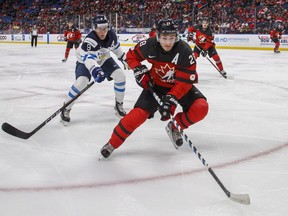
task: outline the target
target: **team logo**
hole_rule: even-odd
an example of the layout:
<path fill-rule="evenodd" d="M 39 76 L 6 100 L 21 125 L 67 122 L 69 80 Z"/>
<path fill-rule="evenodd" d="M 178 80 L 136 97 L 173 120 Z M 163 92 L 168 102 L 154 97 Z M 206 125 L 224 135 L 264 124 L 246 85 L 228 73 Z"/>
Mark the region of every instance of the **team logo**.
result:
<path fill-rule="evenodd" d="M 57 39 L 59 42 L 65 41 L 65 39 L 64 35 L 59 35 L 58 34 Z"/>
<path fill-rule="evenodd" d="M 163 82 L 172 83 L 176 82 L 175 81 L 174 77 L 175 71 L 175 67 L 170 67 L 169 64 L 164 65 L 166 66 L 160 66 L 160 68 L 159 69 L 155 68 L 155 70 L 159 77 L 161 77 Z"/>
<path fill-rule="evenodd" d="M 135 43 L 137 43 L 141 41 L 145 40 L 148 38 L 143 34 L 137 34 L 132 37 L 132 41 Z"/>
<path fill-rule="evenodd" d="M 74 38 L 75 36 L 76 35 L 72 32 L 71 32 L 67 34 L 67 39 L 69 40 Z"/>

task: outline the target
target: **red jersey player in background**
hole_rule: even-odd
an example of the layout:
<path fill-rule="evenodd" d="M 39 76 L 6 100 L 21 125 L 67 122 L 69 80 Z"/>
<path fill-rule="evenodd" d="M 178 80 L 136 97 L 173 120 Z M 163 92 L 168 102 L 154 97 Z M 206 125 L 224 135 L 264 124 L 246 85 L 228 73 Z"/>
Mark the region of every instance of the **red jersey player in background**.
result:
<path fill-rule="evenodd" d="M 82 38 L 82 35 L 80 31 L 74 26 L 72 22 L 69 22 L 67 27 L 65 31 L 64 32 L 64 39 L 67 43 L 65 52 L 65 56 L 63 60 L 62 58 L 62 62 L 66 62 L 69 56 L 70 49 L 74 46 L 76 50 L 77 49 L 82 41 L 81 36 Z"/>
<path fill-rule="evenodd" d="M 214 35 L 213 31 L 209 26 L 209 22 L 207 18 L 203 18 L 201 23 L 200 25 L 192 26 L 188 28 L 188 41 L 193 39 L 193 34 L 195 34 L 195 45 L 196 43 L 193 53 L 196 60 L 200 55 L 200 52 L 203 57 L 207 57 L 207 53 L 211 59 L 212 58 L 213 58 L 220 72 L 223 76 L 227 77 L 227 74 L 224 69 L 220 58 L 216 50 L 214 40 Z"/>
<path fill-rule="evenodd" d="M 274 52 L 275 53 L 280 53 L 279 49 L 278 51 L 280 44 L 280 40 L 282 36 L 282 25 L 280 23 L 276 23 L 275 25 L 276 27 L 271 29 L 270 34 L 270 39 L 275 43 Z"/>
<path fill-rule="evenodd" d="M 143 89 L 133 109 L 123 117 L 113 131 L 110 140 L 101 148 L 101 153 L 104 158 L 108 158 L 115 149 L 122 145 L 125 140 L 141 125 L 149 118 L 153 117 L 155 112 L 159 110 L 162 122 L 170 119 L 170 115 L 174 115 L 177 104 L 183 109 L 175 115 L 175 120 L 182 129 L 186 129 L 190 126 L 202 120 L 208 114 L 208 104 L 204 95 L 193 85 L 197 80 L 196 64 L 191 47 L 185 42 L 179 39 L 179 34 L 177 26 L 173 19 L 162 19 L 157 24 L 157 37 L 151 38 L 140 42 L 128 51 L 126 56 L 126 60 L 130 68 L 134 71 L 134 75 L 137 83 Z M 183 143 L 182 135 L 170 120 L 166 128 L 170 139 L 177 150 Z M 153 83 L 153 91 L 161 98 L 162 103 L 160 106 L 150 91 L 149 87 L 149 83 Z M 153 65 L 149 70 L 146 65 L 140 63 L 146 60 Z"/>
<path fill-rule="evenodd" d="M 153 25 L 149 33 L 149 38 L 157 37 L 156 36 L 156 24 L 153 24 Z"/>

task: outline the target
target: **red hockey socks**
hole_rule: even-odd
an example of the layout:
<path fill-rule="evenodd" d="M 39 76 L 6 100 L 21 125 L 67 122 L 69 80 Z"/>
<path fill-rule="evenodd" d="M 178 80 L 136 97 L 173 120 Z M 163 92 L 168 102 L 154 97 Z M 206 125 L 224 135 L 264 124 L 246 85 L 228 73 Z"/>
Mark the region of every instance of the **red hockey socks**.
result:
<path fill-rule="evenodd" d="M 217 54 L 212 57 L 214 61 L 215 61 L 217 66 L 220 71 L 224 70 L 223 69 L 223 65 L 218 54 Z"/>
<path fill-rule="evenodd" d="M 65 53 L 65 58 L 67 59 L 69 55 L 70 49 L 71 48 L 66 48 Z"/>
<path fill-rule="evenodd" d="M 133 131 L 137 128 L 147 120 L 150 114 L 150 113 L 140 108 L 134 108 L 123 118 L 122 118 L 118 124 L 114 129 L 110 139 L 109 142 L 114 148 L 118 148 L 125 140 L 128 136 L 133 133 Z"/>
<path fill-rule="evenodd" d="M 203 98 L 199 98 L 194 101 L 187 112 L 181 112 L 176 114 L 175 119 L 181 128 L 184 129 L 188 128 L 191 125 L 202 120 L 207 115 L 208 111 L 208 106 L 209 108 L 207 101 Z"/>

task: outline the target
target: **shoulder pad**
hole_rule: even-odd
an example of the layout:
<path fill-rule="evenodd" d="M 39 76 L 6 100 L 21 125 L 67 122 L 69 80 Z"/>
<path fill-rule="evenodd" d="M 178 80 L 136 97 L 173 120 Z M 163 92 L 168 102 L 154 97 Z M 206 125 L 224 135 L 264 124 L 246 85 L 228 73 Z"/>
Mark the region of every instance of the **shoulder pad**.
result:
<path fill-rule="evenodd" d="M 98 43 L 93 39 L 91 38 L 85 37 L 87 38 L 85 38 L 83 43 L 87 43 L 90 44 L 94 49 L 96 47 Z"/>

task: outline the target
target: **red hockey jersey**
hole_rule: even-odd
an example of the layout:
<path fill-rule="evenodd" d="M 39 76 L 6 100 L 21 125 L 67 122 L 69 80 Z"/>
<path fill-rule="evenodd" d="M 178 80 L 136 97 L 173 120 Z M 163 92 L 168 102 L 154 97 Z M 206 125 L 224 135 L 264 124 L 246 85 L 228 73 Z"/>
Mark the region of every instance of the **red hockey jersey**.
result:
<path fill-rule="evenodd" d="M 81 33 L 76 27 L 72 26 L 72 27 L 65 30 L 64 33 L 64 37 L 68 40 L 66 41 L 74 42 L 78 40 L 79 39 L 81 39 L 82 35 Z"/>
<path fill-rule="evenodd" d="M 129 49 L 126 56 L 126 60 L 132 70 L 133 69 L 140 65 L 142 61 L 146 60 L 152 64 L 150 71 L 150 75 L 153 79 L 155 85 L 158 85 L 163 87 L 170 88 L 169 94 L 173 95 L 178 99 L 182 98 L 192 87 L 193 83 L 197 82 L 198 77 L 196 70 L 196 62 L 193 56 L 192 51 L 189 45 L 185 42 L 181 40 L 178 43 L 177 41 L 170 52 L 164 52 L 156 38 L 147 38 L 149 39 L 140 42 L 133 48 Z"/>

